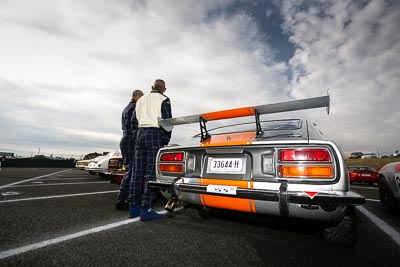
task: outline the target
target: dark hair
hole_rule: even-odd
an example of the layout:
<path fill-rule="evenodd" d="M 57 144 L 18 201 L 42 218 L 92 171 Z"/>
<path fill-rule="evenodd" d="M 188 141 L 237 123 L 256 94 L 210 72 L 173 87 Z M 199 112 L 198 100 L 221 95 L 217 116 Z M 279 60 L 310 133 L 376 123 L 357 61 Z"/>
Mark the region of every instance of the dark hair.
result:
<path fill-rule="evenodd" d="M 157 79 L 156 81 L 155 79 L 154 85 L 152 87 L 153 90 L 157 90 L 159 93 L 161 89 L 165 88 L 165 82 L 163 80 L 159 79 Z"/>
<path fill-rule="evenodd" d="M 136 97 L 143 96 L 143 92 L 140 90 L 134 90 L 132 93 L 132 97 Z"/>

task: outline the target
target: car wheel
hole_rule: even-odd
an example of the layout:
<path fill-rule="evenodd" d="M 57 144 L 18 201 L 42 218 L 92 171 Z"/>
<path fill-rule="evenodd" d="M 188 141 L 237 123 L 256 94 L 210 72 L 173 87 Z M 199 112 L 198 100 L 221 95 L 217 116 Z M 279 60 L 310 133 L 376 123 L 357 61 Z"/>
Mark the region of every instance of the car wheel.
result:
<path fill-rule="evenodd" d="M 339 223 L 332 227 L 327 227 L 322 228 L 321 233 L 323 239 L 327 242 L 339 245 L 352 246 L 356 244 L 357 238 L 357 225 L 356 221 L 355 210 L 353 206 L 347 206 L 343 219 Z"/>
<path fill-rule="evenodd" d="M 396 208 L 396 201 L 393 195 L 393 194 L 389 188 L 384 182 L 380 182 L 379 185 L 379 194 L 381 207 L 387 212 L 393 212 Z"/>
<path fill-rule="evenodd" d="M 187 205 L 184 207 L 184 211 L 187 216 L 197 219 L 208 219 L 210 216 L 209 212 L 203 209 L 202 207 L 198 206 L 191 205 Z"/>

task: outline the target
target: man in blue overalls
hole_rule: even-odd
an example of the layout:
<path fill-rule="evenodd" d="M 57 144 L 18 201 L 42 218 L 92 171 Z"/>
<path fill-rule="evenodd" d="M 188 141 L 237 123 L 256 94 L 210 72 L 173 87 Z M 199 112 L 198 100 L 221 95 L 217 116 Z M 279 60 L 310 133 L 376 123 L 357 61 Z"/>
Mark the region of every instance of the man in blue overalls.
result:
<path fill-rule="evenodd" d="M 138 90 L 133 91 L 131 100 L 129 104 L 123 110 L 121 119 L 123 135 L 120 142 L 120 149 L 122 154 L 123 162 L 126 171 L 120 186 L 120 192 L 119 192 L 115 209 L 120 210 L 128 210 L 129 208 L 127 200 L 128 199 L 130 183 L 133 172 L 133 164 L 134 150 L 136 135 L 137 128 L 138 124 L 134 114 L 135 109 L 137 100 L 143 95 L 143 91 Z"/>
<path fill-rule="evenodd" d="M 171 137 L 171 132 L 168 132 L 159 126 L 158 119 L 167 119 L 172 117 L 170 99 L 162 94 L 166 91 L 165 82 L 162 80 L 155 80 L 151 93 L 146 95 L 139 99 L 136 105 L 136 117 L 138 121 L 138 127 L 136 139 L 134 163 L 134 172 L 131 181 L 129 196 L 130 205 L 128 217 L 132 218 L 140 216 L 140 220 L 144 221 L 163 218 L 163 214 L 159 214 L 152 210 L 152 205 L 157 193 L 148 188 L 148 182 L 155 180 L 155 172 L 156 168 L 155 163 L 158 150 L 168 144 Z"/>

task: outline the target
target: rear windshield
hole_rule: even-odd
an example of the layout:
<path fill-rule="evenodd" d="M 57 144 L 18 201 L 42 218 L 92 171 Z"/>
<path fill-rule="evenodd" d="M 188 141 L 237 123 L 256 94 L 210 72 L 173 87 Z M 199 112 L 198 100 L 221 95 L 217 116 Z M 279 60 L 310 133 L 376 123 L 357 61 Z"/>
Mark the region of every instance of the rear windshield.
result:
<path fill-rule="evenodd" d="M 260 122 L 262 130 L 265 132 L 266 131 L 293 130 L 301 129 L 301 119 L 291 119 L 289 120 L 284 120 L 262 121 Z M 256 131 L 256 122 L 251 122 L 249 123 L 244 123 L 225 126 L 220 127 L 208 130 L 209 133 L 213 135 L 219 134 L 230 133 L 241 132 Z"/>

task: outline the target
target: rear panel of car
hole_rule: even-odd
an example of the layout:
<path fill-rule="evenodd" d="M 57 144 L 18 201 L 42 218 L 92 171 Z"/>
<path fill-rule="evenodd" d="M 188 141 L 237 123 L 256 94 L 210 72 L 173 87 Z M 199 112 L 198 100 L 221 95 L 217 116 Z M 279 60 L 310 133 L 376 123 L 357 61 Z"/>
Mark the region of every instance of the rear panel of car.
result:
<path fill-rule="evenodd" d="M 172 147 L 160 149 L 157 160 L 157 180 L 162 181 L 170 181 L 177 178 L 182 178 L 181 182 L 185 184 L 196 184 L 207 187 L 208 194 L 181 192 L 179 198 L 188 203 L 204 206 L 249 212 L 279 215 L 283 212 L 295 217 L 326 220 L 331 221 L 339 218 L 345 206 L 325 207 L 320 207 L 309 205 L 287 205 L 282 209 L 282 202 L 277 199 L 266 199 L 240 198 L 232 196 L 237 188 L 257 190 L 278 192 L 283 190 L 312 198 L 318 193 L 332 194 L 345 194 L 349 188 L 347 174 L 344 170 L 343 158 L 335 144 L 328 141 L 307 139 L 311 136 L 320 138 L 320 133 L 314 130 L 306 131 L 297 128 L 297 135 L 284 136 L 276 133 L 270 133 L 256 138 L 254 132 L 241 133 L 239 137 L 231 133 L 214 136 L 207 142 L 200 143 L 196 138 L 191 140 L 192 144 L 197 142 L 197 146 Z M 273 138 L 266 138 L 266 136 L 278 136 Z M 168 192 L 163 193 L 168 197 Z"/>

